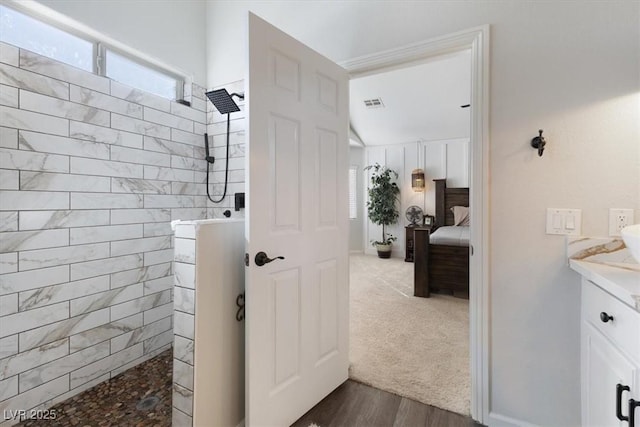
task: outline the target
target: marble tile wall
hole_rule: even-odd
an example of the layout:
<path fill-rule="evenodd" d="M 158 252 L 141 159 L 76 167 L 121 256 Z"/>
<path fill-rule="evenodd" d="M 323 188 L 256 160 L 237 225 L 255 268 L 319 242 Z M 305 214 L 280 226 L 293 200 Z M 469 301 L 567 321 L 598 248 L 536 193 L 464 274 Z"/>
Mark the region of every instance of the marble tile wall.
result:
<path fill-rule="evenodd" d="M 216 157 L 225 160 L 219 150 L 225 129 L 216 121 L 208 125 L 204 88 L 194 85 L 185 91 L 193 96 L 191 108 L 5 44 L 0 46 L 0 412 L 41 409 L 70 397 L 167 349 L 173 341 L 173 243 L 170 221 L 206 218 L 208 205 L 205 190 L 203 134 L 209 126 Z M 235 129 L 232 155 L 235 163 L 244 156 L 239 144 L 241 132 Z M 193 357 L 183 339 L 176 353 L 181 361 L 188 365 Z M 242 187 L 243 174 L 233 173 L 231 194 Z M 211 182 L 220 182 L 222 160 L 218 161 Z M 180 307 L 188 306 L 187 295 L 180 294 Z M 16 421 L 0 419 L 0 425 L 10 425 Z M 223 215 L 218 207 L 209 213 Z"/>

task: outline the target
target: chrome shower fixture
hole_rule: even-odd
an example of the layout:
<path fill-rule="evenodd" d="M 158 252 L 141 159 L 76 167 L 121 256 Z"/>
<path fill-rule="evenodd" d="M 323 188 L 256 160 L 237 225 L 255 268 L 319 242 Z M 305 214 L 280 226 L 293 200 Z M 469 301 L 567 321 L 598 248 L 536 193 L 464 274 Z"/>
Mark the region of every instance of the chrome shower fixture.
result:
<path fill-rule="evenodd" d="M 235 93 L 229 94 L 227 90 L 223 88 L 223 89 L 214 90 L 206 93 L 205 94 L 213 104 L 216 108 L 220 114 L 227 114 L 240 111 L 240 109 L 232 97 L 235 96 L 240 99 L 244 99 L 244 95 Z"/>

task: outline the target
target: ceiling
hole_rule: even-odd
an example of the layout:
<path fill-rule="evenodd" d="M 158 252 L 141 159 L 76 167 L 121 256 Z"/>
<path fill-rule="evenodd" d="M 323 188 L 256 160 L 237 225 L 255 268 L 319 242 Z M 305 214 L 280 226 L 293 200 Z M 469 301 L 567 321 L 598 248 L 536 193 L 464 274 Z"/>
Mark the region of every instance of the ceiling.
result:
<path fill-rule="evenodd" d="M 352 129 L 366 146 L 397 144 L 421 141 L 429 141 L 459 138 L 468 138 L 470 134 L 470 108 L 461 108 L 461 106 L 470 103 L 471 68 L 471 54 L 469 50 L 435 58 L 425 63 L 350 80 L 350 117 Z M 364 101 L 380 98 L 385 107 L 373 108 L 366 108 Z"/>

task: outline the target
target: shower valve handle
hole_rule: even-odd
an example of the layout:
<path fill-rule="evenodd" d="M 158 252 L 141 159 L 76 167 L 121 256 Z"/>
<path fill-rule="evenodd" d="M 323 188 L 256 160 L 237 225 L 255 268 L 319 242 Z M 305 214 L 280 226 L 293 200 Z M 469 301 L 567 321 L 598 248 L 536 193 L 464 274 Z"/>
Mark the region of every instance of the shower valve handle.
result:
<path fill-rule="evenodd" d="M 275 257 L 273 258 L 269 258 L 267 254 L 265 252 L 261 251 L 256 254 L 255 258 L 255 262 L 257 266 L 262 266 L 273 261 L 277 259 L 281 259 L 283 260 L 286 259 L 282 256 Z"/>

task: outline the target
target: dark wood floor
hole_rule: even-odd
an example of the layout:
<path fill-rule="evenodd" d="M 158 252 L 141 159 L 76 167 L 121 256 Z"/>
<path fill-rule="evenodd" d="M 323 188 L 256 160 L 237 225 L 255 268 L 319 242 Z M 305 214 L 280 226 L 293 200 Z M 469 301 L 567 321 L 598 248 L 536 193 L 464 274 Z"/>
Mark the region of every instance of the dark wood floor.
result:
<path fill-rule="evenodd" d="M 420 403 L 391 393 L 348 380 L 293 424 L 293 427 L 308 427 L 313 423 L 321 427 L 339 426 L 358 427 L 419 427 L 471 427 L 482 426 L 468 417 Z"/>

